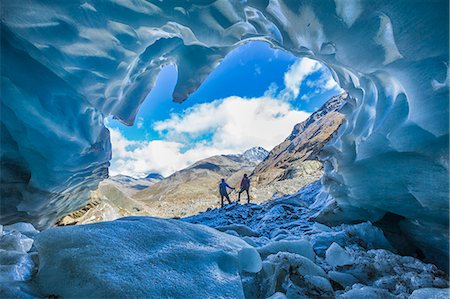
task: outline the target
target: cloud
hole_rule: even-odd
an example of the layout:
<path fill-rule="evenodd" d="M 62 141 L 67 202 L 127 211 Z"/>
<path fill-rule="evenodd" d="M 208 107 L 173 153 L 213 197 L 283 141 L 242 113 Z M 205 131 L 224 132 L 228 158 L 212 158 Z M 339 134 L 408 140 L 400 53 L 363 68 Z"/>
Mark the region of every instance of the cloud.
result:
<path fill-rule="evenodd" d="M 168 135 L 176 140 L 182 136 L 192 139 L 208 132 L 213 132 L 210 144 L 216 148 L 238 152 L 257 145 L 271 149 L 285 138 L 294 125 L 306 119 L 309 113 L 295 109 L 287 102 L 265 96 L 257 98 L 245 98 L 234 96 L 194 106 L 181 115 L 172 115 L 169 119 L 155 124 L 154 129 Z"/>
<path fill-rule="evenodd" d="M 118 129 L 111 129 L 111 141 L 113 148 L 113 158 L 110 170 L 111 176 L 119 173 L 141 178 L 151 172 L 158 172 L 166 176 L 176 171 L 186 167 L 201 159 L 220 154 L 240 153 L 254 146 L 262 146 L 269 150 L 284 140 L 292 129 L 294 125 L 304 120 L 310 115 L 306 112 L 294 109 L 289 103 L 265 96 L 258 98 L 244 98 L 233 96 L 211 102 L 192 106 L 180 114 L 173 114 L 167 119 L 154 124 L 154 129 L 161 134 L 161 140 L 145 141 L 132 141 L 125 138 Z M 203 138 L 203 134 L 213 134 L 207 138 Z"/>
<path fill-rule="evenodd" d="M 138 129 L 141 129 L 142 128 L 144 124 L 144 120 L 143 117 L 138 117 L 136 120 L 136 125 Z"/>
<path fill-rule="evenodd" d="M 322 66 L 318 61 L 313 60 L 306 58 L 301 58 L 294 63 L 284 75 L 284 82 L 286 91 L 288 91 L 292 94 L 294 99 L 299 96 L 301 83 L 305 80 L 305 78 L 317 71 L 321 70 Z"/>
<path fill-rule="evenodd" d="M 172 114 L 166 119 L 153 124 L 153 130 L 160 134 L 159 140 L 134 141 L 128 139 L 117 129 L 110 129 L 113 154 L 110 170 L 110 175 L 124 174 L 136 177 L 146 176 L 149 172 L 157 172 L 167 176 L 200 160 L 214 155 L 240 153 L 254 146 L 261 146 L 270 150 L 285 139 L 295 124 L 300 123 L 308 117 L 309 113 L 293 108 L 291 102 L 299 96 L 301 100 L 307 101 L 319 94 L 334 90 L 338 91 L 342 90 L 333 79 L 328 69 L 318 62 L 307 58 L 302 58 L 292 65 L 284 75 L 284 88 L 272 83 L 262 97 L 246 98 L 235 96 L 195 105 L 186 109 L 182 113 Z M 135 125 L 139 128 L 143 128 L 144 118 L 138 118 Z M 313 80 L 309 76 L 313 74 L 319 79 Z M 303 83 L 305 88 L 300 90 Z"/>
<path fill-rule="evenodd" d="M 319 62 L 308 58 L 301 58 L 294 63 L 284 75 L 284 79 L 285 89 L 280 92 L 280 97 L 286 100 L 291 100 L 296 98 L 301 95 L 300 100 L 309 100 L 313 95 L 333 90 L 340 92 L 342 91 L 331 75 L 329 70 Z M 309 76 L 315 73 L 321 74 L 319 78 L 315 80 L 309 79 Z M 300 90 L 301 86 L 304 83 L 308 88 L 306 91 Z"/>

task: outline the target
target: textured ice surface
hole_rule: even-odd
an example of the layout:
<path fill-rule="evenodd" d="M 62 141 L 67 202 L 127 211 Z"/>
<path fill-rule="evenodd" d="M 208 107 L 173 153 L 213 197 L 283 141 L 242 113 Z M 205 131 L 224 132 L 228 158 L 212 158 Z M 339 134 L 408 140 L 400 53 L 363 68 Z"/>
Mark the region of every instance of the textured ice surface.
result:
<path fill-rule="evenodd" d="M 176 101 L 183 101 L 199 86 L 229 51 L 250 40 L 262 40 L 297 55 L 314 58 L 329 66 L 334 77 L 352 98 L 343 109 L 347 119 L 334 140 L 325 150 L 324 200 L 332 198 L 329 209 L 319 217 L 329 223 L 364 220 L 378 221 L 388 212 L 400 216 L 399 228 L 431 259 L 447 266 L 448 246 L 448 106 L 449 85 L 448 66 L 448 1 L 354 1 L 224 1 L 169 1 L 159 2 L 114 0 L 110 1 L 25 1 L 2 0 L 1 24 L 2 76 L 1 119 L 2 158 L 1 224 L 27 219 L 43 228 L 61 216 L 84 205 L 88 193 L 106 174 L 111 152 L 108 133 L 103 124 L 104 117 L 112 115 L 126 124 L 132 124 L 140 105 L 152 87 L 161 68 L 168 64 L 177 64 L 178 79 L 173 96 Z"/>
<path fill-rule="evenodd" d="M 240 266 L 246 271 L 253 272 L 258 270 L 258 253 L 241 239 L 221 233 L 208 227 L 190 224 L 175 220 L 168 220 L 146 217 L 128 217 L 110 222 L 106 222 L 77 226 L 48 229 L 38 235 L 36 242 L 40 262 L 37 281 L 43 295 L 57 295 L 66 298 L 219 298 L 243 298 L 243 291 L 239 271 Z M 247 249 L 242 253 L 238 253 L 242 249 Z"/>
<path fill-rule="evenodd" d="M 17 224 L 3 227 L 4 231 L 0 230 L 0 298 L 36 298 L 29 294 L 34 292 L 31 286 L 27 284 L 36 272 L 37 253 L 33 252 L 32 246 L 34 241 L 33 238 L 39 233 L 30 223 L 17 223 Z M 28 233 L 29 237 L 21 233 Z"/>
<path fill-rule="evenodd" d="M 230 205 L 220 209 L 211 210 L 188 219 L 212 226 L 233 220 L 253 231 L 258 236 L 231 236 L 201 225 L 195 225 L 179 221 L 140 217 L 123 218 L 112 222 L 50 229 L 33 236 L 37 244 L 28 255 L 11 251 L 4 254 L 0 251 L 0 263 L 7 265 L 29 265 L 20 270 L 23 277 L 11 277 L 11 271 L 5 273 L 6 283 L 0 283 L 0 298 L 28 298 L 31 294 L 38 298 L 44 298 L 50 294 L 65 297 L 116 297 L 225 298 L 333 298 L 341 296 L 353 298 L 388 298 L 407 299 L 415 290 L 421 290 L 416 297 L 422 294 L 432 295 L 448 293 L 448 276 L 431 264 L 426 264 L 410 256 L 401 256 L 384 249 L 369 249 L 377 243 L 365 243 L 360 236 L 350 233 L 360 229 L 362 225 L 344 225 L 326 228 L 307 221 L 312 212 L 288 197 L 285 202 L 278 198 L 262 205 Z M 325 251 L 310 248 L 323 233 L 339 233 L 337 238 L 341 245 L 354 259 L 352 264 L 333 267 L 327 263 Z M 267 217 L 272 223 L 271 227 L 285 232 L 272 238 L 267 225 L 257 226 L 258 219 L 273 211 L 276 206 L 294 210 L 292 214 L 286 213 L 277 218 Z M 311 187 L 306 192 L 300 191 L 295 197 L 310 202 Z M 308 258 L 302 255 L 308 247 L 315 254 L 315 258 Z M 269 246 L 272 250 L 269 255 L 258 253 L 266 251 Z M 369 224 L 365 223 L 363 227 L 369 230 Z M 40 266 L 38 273 L 34 265 Z M 299 215 L 295 209 L 302 209 Z M 227 230 L 238 235 L 235 230 Z"/>
<path fill-rule="evenodd" d="M 426 288 L 422 289 L 415 290 L 409 298 L 410 299 L 420 299 L 424 298 L 431 299 L 449 299 L 450 295 L 449 289 Z"/>
<path fill-rule="evenodd" d="M 334 267 L 341 266 L 350 265 L 353 263 L 353 259 L 351 255 L 344 250 L 346 249 L 344 249 L 336 243 L 332 243 L 330 247 L 325 251 L 326 262 L 330 265 Z"/>
<path fill-rule="evenodd" d="M 387 240 L 381 230 L 369 222 L 357 224 L 347 224 L 331 227 L 308 221 L 318 208 L 317 203 L 308 207 L 308 204 L 315 195 L 314 189 L 320 188 L 320 184 L 314 183 L 291 196 L 273 199 L 269 202 L 259 205 L 249 204 L 241 205 L 231 204 L 222 209 L 209 210 L 201 214 L 183 219 L 190 222 L 203 224 L 214 227 L 222 227 L 227 223 L 239 224 L 249 228 L 259 236 L 241 236 L 241 238 L 256 248 L 260 252 L 263 263 L 262 269 L 259 273 L 243 275 L 244 294 L 249 298 L 268 297 L 276 293 L 298 295 L 305 297 L 325 297 L 330 294 L 327 285 L 331 284 L 334 290 L 334 295 L 339 296 L 353 289 L 355 294 L 379 293 L 406 299 L 415 290 L 422 288 L 448 288 L 447 276 L 433 265 L 425 263 L 410 256 L 401 256 L 393 253 L 394 249 Z M 297 264 L 298 257 L 305 258 L 306 249 L 312 247 L 313 258 L 307 258 L 327 273 L 327 277 L 318 278 L 313 274 L 296 269 L 304 267 Z M 327 261 L 327 251 L 334 242 L 346 252 L 344 262 L 335 264 Z M 361 291 L 361 287 L 371 287 Z M 332 259 L 335 263 L 339 259 Z"/>

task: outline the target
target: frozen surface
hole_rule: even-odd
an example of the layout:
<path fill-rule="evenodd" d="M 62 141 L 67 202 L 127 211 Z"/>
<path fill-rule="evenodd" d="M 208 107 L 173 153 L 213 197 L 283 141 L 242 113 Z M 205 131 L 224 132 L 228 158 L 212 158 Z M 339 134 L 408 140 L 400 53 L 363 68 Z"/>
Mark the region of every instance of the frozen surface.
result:
<path fill-rule="evenodd" d="M 259 272 L 261 261 L 256 250 L 240 239 L 200 225 L 194 225 L 175 220 L 168 220 L 146 217 L 127 217 L 115 221 L 45 230 L 35 239 L 40 262 L 37 282 L 43 295 L 56 295 L 67 298 L 243 298 L 243 291 L 238 268 L 251 272 Z M 241 248 L 246 251 L 240 253 Z"/>
<path fill-rule="evenodd" d="M 411 256 L 401 256 L 382 248 L 387 242 L 364 242 L 364 236 L 353 233 L 359 230 L 378 231 L 368 223 L 330 227 L 307 221 L 314 212 L 305 202 L 310 202 L 311 188 L 307 188 L 292 196 L 275 199 L 262 205 L 229 205 L 220 209 L 210 210 L 182 221 L 144 217 L 129 217 L 110 222 L 54 228 L 46 230 L 33 236 L 36 245 L 30 252 L 0 251 L 0 261 L 2 265 L 26 265 L 21 271 L 22 277 L 12 277 L 14 271 L 5 272 L 6 283 L 0 282 L 0 296 L 26 298 L 33 296 L 40 298 L 52 295 L 68 298 L 238 298 L 385 298 L 406 299 L 410 296 L 442 296 L 448 293 L 448 276 L 431 264 L 427 264 Z M 332 266 L 327 260 L 326 248 L 340 246 L 352 257 L 352 264 L 342 263 Z M 203 225 L 216 226 L 236 220 L 235 226 L 253 232 L 251 236 L 238 234 L 236 230 L 225 230 L 237 236 L 231 236 Z M 324 242 L 316 242 L 324 237 L 328 238 L 334 234 L 336 243 L 331 242 L 323 249 Z M 266 218 L 265 225 L 257 226 L 258 219 Z M 293 213 L 279 214 L 277 207 Z M 283 231 L 275 236 L 271 236 L 271 230 Z M 192 224 L 186 221 L 201 223 Z"/>
<path fill-rule="evenodd" d="M 326 262 L 333 267 L 341 266 L 350 265 L 353 263 L 353 259 L 351 255 L 344 250 L 346 249 L 344 249 L 336 243 L 332 243 L 330 247 L 326 250 L 325 256 L 326 258 Z"/>
<path fill-rule="evenodd" d="M 421 289 L 415 290 L 409 298 L 410 299 L 420 299 L 424 298 L 431 299 L 449 299 L 450 295 L 449 289 L 445 289 L 427 288 L 423 288 L 425 289 Z"/>
<path fill-rule="evenodd" d="M 448 263 L 448 154 L 449 150 L 448 1 L 354 1 L 224 1 L 167 1 L 159 2 L 114 0 L 110 1 L 24 1 L 6 0 L 1 3 L 1 88 L 1 160 L 1 224 L 25 220 L 33 222 L 38 228 L 46 227 L 66 213 L 84 205 L 88 197 L 88 190 L 96 187 L 99 181 L 107 176 L 111 151 L 108 131 L 104 126 L 104 117 L 111 115 L 127 124 L 132 124 L 140 105 L 151 89 L 161 68 L 168 64 L 177 64 L 178 80 L 172 98 L 181 102 L 195 91 L 226 54 L 246 41 L 262 40 L 299 56 L 313 57 L 329 66 L 335 78 L 352 98 L 342 109 L 347 119 L 334 140 L 325 149 L 323 156 L 325 160 L 324 192 L 320 199 L 330 205 L 317 218 L 331 225 L 344 222 L 381 220 L 387 212 L 397 215 L 399 231 L 420 248 L 427 257 L 445 267 Z"/>
<path fill-rule="evenodd" d="M 32 287 L 28 283 L 36 272 L 37 254 L 32 246 L 34 242 L 33 238 L 39 233 L 30 223 L 25 223 L 21 222 L 13 225 L 3 227 L 3 230 L 0 229 L 0 298 L 34 298 Z M 21 233 L 29 233 L 30 237 Z"/>

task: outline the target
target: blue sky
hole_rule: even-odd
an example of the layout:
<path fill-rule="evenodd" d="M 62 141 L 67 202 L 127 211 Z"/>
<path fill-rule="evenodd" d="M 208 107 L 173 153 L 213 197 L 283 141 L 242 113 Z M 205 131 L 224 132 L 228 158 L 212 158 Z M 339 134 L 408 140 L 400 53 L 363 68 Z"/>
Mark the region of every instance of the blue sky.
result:
<path fill-rule="evenodd" d="M 299 59 L 283 51 L 270 48 L 265 42 L 253 42 L 240 47 L 229 54 L 200 87 L 197 91 L 181 104 L 172 102 L 171 97 L 176 82 L 177 72 L 175 66 L 166 66 L 161 72 L 154 87 L 144 102 L 137 116 L 135 126 L 127 127 L 112 119 L 108 119 L 113 149 L 113 157 L 110 169 L 111 176 L 120 173 L 137 177 L 144 176 L 150 172 L 159 172 L 166 176 L 199 160 L 217 154 L 239 153 L 253 146 L 262 146 L 269 150 L 287 137 L 295 124 L 304 120 L 330 97 L 340 92 L 340 89 L 331 77 L 327 69 L 318 62 L 304 58 Z"/>

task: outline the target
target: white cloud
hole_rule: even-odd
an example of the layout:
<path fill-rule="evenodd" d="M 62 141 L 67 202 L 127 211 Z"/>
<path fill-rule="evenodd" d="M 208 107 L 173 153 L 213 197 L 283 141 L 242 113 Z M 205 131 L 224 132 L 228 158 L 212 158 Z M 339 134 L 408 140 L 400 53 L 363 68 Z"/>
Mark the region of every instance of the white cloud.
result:
<path fill-rule="evenodd" d="M 331 75 L 329 70 L 323 65 L 317 61 L 306 58 L 301 58 L 294 63 L 285 74 L 284 77 L 285 89 L 280 92 L 280 97 L 286 100 L 294 99 L 301 95 L 300 99 L 304 100 L 308 100 L 315 94 L 316 94 L 332 90 L 336 90 L 337 93 L 342 91 Z M 320 77 L 316 80 L 312 80 L 308 78 L 311 75 L 316 72 L 320 72 Z M 311 90 L 303 91 L 299 90 L 301 85 L 305 80 L 305 85 Z"/>
<path fill-rule="evenodd" d="M 129 141 L 116 129 L 110 129 L 113 149 L 113 158 L 110 170 L 111 176 L 120 173 L 137 177 L 144 176 L 151 172 L 158 172 L 166 176 L 191 164 L 201 159 L 220 154 L 240 153 L 253 146 L 262 146 L 269 150 L 284 140 L 292 129 L 294 125 L 306 119 L 310 114 L 292 108 L 289 103 L 268 97 L 252 98 L 248 99 L 234 96 L 209 103 L 195 105 L 188 109 L 182 114 L 174 114 L 168 119 L 155 123 L 154 128 L 162 133 L 163 137 L 161 140 L 146 141 Z M 197 137 L 212 132 L 211 141 L 206 141 Z M 186 144 L 190 144 L 188 150 L 184 148 Z"/>
<path fill-rule="evenodd" d="M 284 75 L 284 81 L 286 90 L 292 93 L 293 98 L 295 98 L 299 95 L 300 91 L 300 86 L 303 80 L 314 72 L 319 71 L 323 66 L 317 61 L 306 58 L 301 58 L 296 61 L 289 69 Z"/>
<path fill-rule="evenodd" d="M 136 125 L 138 129 L 141 129 L 142 128 L 144 124 L 144 120 L 143 117 L 138 117 L 136 121 Z"/>
<path fill-rule="evenodd" d="M 159 132 L 161 136 L 160 140 L 142 141 L 132 141 L 125 138 L 118 129 L 110 129 L 113 152 L 113 157 L 110 169 L 111 175 L 124 174 L 136 177 L 146 176 L 149 172 L 158 172 L 165 176 L 190 165 L 197 161 L 214 155 L 223 154 L 239 153 L 253 146 L 262 146 L 269 150 L 284 140 L 292 129 L 294 125 L 306 119 L 310 114 L 292 107 L 290 101 L 301 95 L 300 99 L 307 101 L 316 95 L 331 90 L 339 91 L 341 89 L 333 79 L 328 69 L 318 62 L 307 58 L 302 58 L 292 65 L 284 76 L 284 89 L 279 88 L 275 83 L 271 84 L 263 96 L 258 98 L 245 98 L 234 96 L 207 103 L 195 105 L 178 114 L 172 114 L 169 118 L 154 124 L 154 130 Z M 320 72 L 319 80 L 312 80 L 307 77 L 316 72 Z M 143 118 L 138 118 L 136 124 L 138 128 L 142 128 L 144 122 Z M 309 90 L 301 92 L 300 87 L 304 80 Z M 274 56 L 278 55 L 277 51 Z"/>

